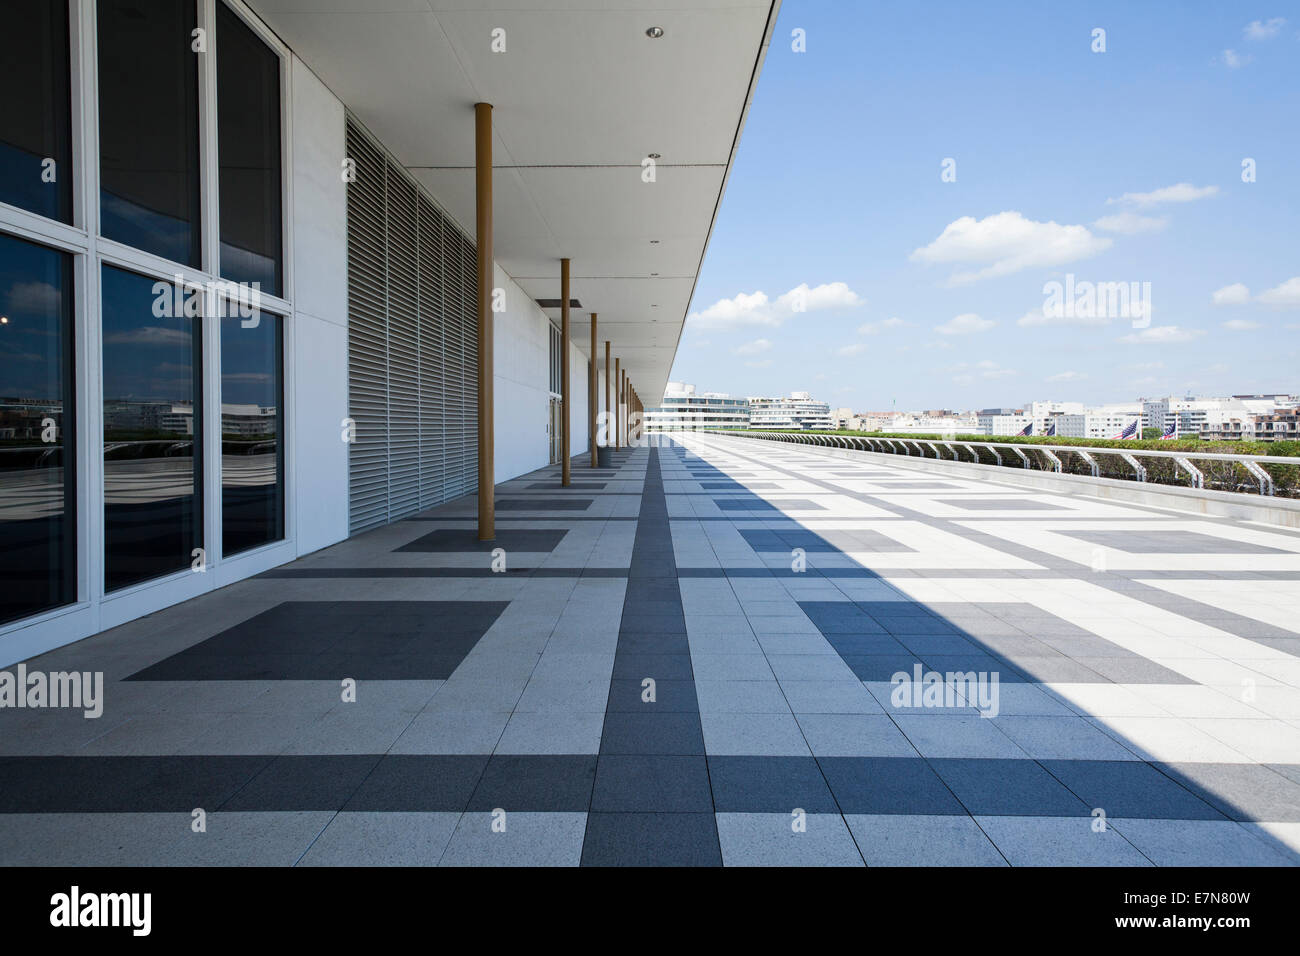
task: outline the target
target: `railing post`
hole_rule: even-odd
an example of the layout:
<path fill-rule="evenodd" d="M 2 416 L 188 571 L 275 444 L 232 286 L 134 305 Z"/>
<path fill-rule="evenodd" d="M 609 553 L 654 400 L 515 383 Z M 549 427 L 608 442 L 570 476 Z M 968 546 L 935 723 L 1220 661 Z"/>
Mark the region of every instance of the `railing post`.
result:
<path fill-rule="evenodd" d="M 1204 477 L 1202 472 L 1187 459 L 1183 457 L 1177 457 L 1175 460 L 1177 466 L 1182 468 L 1188 472 L 1191 478 L 1193 488 L 1204 489 Z"/>
<path fill-rule="evenodd" d="M 1089 466 L 1091 471 L 1092 477 L 1096 478 L 1100 477 L 1100 467 L 1092 457 L 1089 452 L 1080 449 L 1075 451 Z"/>
<path fill-rule="evenodd" d="M 1121 457 L 1134 469 L 1137 482 L 1146 482 L 1147 469 L 1130 453 L 1126 452 L 1122 452 Z"/>

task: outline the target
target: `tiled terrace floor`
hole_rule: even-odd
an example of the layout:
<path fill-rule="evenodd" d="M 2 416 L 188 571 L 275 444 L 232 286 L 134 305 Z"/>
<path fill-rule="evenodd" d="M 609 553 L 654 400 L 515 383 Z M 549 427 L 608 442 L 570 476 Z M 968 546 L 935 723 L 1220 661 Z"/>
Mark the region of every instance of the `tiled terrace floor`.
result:
<path fill-rule="evenodd" d="M 609 472 L 574 466 L 574 488 L 559 490 L 555 468 L 521 477 L 498 490 L 499 555 L 473 539 L 473 500 L 462 500 L 350 540 L 277 570 L 28 662 L 29 670 L 104 670 L 107 684 L 102 718 L 66 711 L 0 710 L 0 862 L 11 864 L 948 864 L 1293 865 L 1300 861 L 1300 533 L 908 471 L 874 455 L 851 461 L 764 442 L 693 436 L 678 445 L 621 453 Z M 998 675 L 997 696 L 934 706 L 894 700 L 891 676 L 917 670 Z M 356 702 L 342 701 L 344 679 L 357 681 Z M 206 832 L 194 833 L 194 810 L 205 810 Z"/>

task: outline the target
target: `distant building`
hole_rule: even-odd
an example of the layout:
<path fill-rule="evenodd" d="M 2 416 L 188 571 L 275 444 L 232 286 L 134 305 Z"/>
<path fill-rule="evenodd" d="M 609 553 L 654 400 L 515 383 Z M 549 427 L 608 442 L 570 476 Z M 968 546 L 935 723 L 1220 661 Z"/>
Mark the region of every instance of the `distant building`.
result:
<path fill-rule="evenodd" d="M 809 392 L 792 392 L 788 398 L 752 397 L 748 399 L 750 420 L 748 425 L 752 429 L 766 429 L 831 430 L 835 427 L 828 403 L 812 399 Z"/>
<path fill-rule="evenodd" d="M 1065 415 L 1081 415 L 1087 411 L 1083 402 L 1075 402 L 1033 401 L 1022 411 L 1032 418 L 1034 425 L 1033 434 L 1039 436 L 1048 435 L 1052 430 L 1053 423 L 1057 425 L 1056 434 L 1062 435 L 1059 417 Z"/>
<path fill-rule="evenodd" d="M 938 434 L 949 435 L 978 433 L 979 429 L 978 418 L 973 415 L 940 411 L 936 413 L 908 413 L 895 416 L 881 425 L 881 431 L 905 434 Z"/>
<path fill-rule="evenodd" d="M 274 406 L 245 405 L 222 403 L 222 432 L 226 435 L 245 437 L 257 437 L 273 435 L 277 432 L 278 409 Z"/>
<path fill-rule="evenodd" d="M 1143 425 L 1143 411 L 1140 403 L 1120 403 L 1120 404 L 1089 407 L 1079 414 L 1062 414 L 1055 417 L 1057 437 L 1068 438 L 1113 439 L 1119 437 L 1131 424 L 1138 423 L 1136 437 L 1140 438 Z"/>
<path fill-rule="evenodd" d="M 749 403 L 744 399 L 733 398 L 724 393 L 712 392 L 697 393 L 695 384 L 669 382 L 660 406 L 645 409 L 643 428 L 647 432 L 690 431 L 706 429 L 744 429 L 749 427 L 750 417 Z"/>
<path fill-rule="evenodd" d="M 843 407 L 834 410 L 831 414 L 833 425 L 836 429 L 843 430 L 857 430 L 859 427 L 859 417 L 849 408 Z"/>
<path fill-rule="evenodd" d="M 991 436 L 1017 436 L 1029 429 L 1028 434 L 1037 435 L 1038 433 L 1034 418 L 1021 410 L 1010 412 L 1000 411 L 995 414 L 986 414 L 989 410 L 982 410 L 977 419 L 977 429 L 980 434 Z"/>

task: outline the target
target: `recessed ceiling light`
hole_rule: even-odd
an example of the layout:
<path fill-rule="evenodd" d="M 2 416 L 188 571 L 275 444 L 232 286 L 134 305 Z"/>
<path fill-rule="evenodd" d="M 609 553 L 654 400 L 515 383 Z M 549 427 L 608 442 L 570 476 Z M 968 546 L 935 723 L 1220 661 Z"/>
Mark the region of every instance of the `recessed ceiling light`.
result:
<path fill-rule="evenodd" d="M 7 324 L 9 320 L 7 316 L 0 316 L 0 325 Z"/>
<path fill-rule="evenodd" d="M 656 39 L 661 38 L 664 34 L 663 28 L 658 26 L 652 26 L 645 31 L 647 36 L 652 39 Z"/>

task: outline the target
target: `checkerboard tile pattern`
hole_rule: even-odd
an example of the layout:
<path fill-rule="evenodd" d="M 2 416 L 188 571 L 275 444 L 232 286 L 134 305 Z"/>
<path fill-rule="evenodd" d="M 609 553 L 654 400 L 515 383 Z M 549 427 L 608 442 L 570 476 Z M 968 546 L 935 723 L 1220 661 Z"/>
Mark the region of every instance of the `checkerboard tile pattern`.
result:
<path fill-rule="evenodd" d="M 102 718 L 55 710 L 0 710 L 0 862 L 9 864 L 530 865 L 1297 865 L 1300 854 L 1300 534 L 904 470 L 868 454 L 858 461 L 734 438 L 686 436 L 662 446 L 618 452 L 610 470 L 576 465 L 573 486 L 562 490 L 555 466 L 500 486 L 497 542 L 476 541 L 473 499 L 462 499 L 26 663 L 30 670 L 102 670 L 107 683 Z M 207 833 L 192 833 L 193 809 L 207 812 Z"/>

